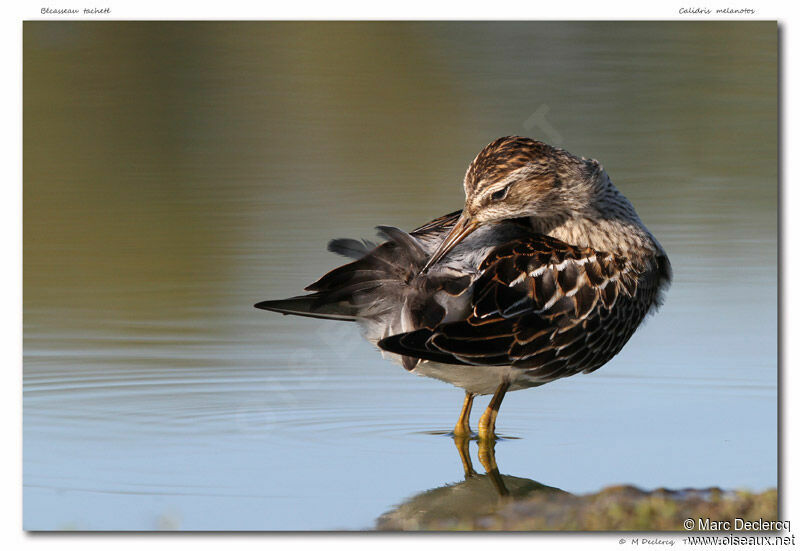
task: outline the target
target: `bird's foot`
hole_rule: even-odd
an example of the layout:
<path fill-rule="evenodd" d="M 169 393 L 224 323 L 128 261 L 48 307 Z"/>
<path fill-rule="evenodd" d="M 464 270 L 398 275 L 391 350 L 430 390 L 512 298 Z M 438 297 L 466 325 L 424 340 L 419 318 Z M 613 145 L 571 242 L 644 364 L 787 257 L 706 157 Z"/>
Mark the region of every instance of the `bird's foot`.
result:
<path fill-rule="evenodd" d="M 474 435 L 468 423 L 458 423 L 454 428 L 452 432 L 453 438 L 467 439 L 471 439 Z"/>

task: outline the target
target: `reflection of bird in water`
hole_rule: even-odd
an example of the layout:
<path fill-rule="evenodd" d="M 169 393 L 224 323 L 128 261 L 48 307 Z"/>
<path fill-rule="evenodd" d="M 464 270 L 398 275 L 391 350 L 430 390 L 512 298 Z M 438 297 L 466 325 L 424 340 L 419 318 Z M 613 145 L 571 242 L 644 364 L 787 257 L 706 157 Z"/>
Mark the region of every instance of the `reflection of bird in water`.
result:
<path fill-rule="evenodd" d="M 368 339 L 396 358 L 411 372 L 447 381 L 466 390 L 466 399 L 454 434 L 469 435 L 469 415 L 474 395 L 494 394 L 478 425 L 481 438 L 493 438 L 496 416 L 506 391 L 538 386 L 563 377 L 596 370 L 618 353 L 642 321 L 657 305 L 671 277 L 670 264 L 662 247 L 640 220 L 631 204 L 615 187 L 599 163 L 527 138 L 505 137 L 488 144 L 469 165 L 464 181 L 466 196 L 465 209 L 441 217 L 409 233 L 391 227 L 379 227 L 387 242 L 379 246 L 346 239 L 332 240 L 328 249 L 357 260 L 336 269 L 305 289 L 312 294 L 283 300 L 260 302 L 257 307 L 282 313 L 361 322 Z"/>
<path fill-rule="evenodd" d="M 456 436 L 454 440 L 464 469 L 464 481 L 428 490 L 413 497 L 391 511 L 384 514 L 377 520 L 377 528 L 384 530 L 413 530 L 426 529 L 433 526 L 439 529 L 458 527 L 461 523 L 468 527 L 477 519 L 492 514 L 512 500 L 528 497 L 534 494 L 570 495 L 562 490 L 544 485 L 529 479 L 500 474 L 495 460 L 494 441 L 484 439 L 479 442 L 479 459 L 487 474 L 480 475 L 473 468 L 469 452 L 469 438 Z"/>

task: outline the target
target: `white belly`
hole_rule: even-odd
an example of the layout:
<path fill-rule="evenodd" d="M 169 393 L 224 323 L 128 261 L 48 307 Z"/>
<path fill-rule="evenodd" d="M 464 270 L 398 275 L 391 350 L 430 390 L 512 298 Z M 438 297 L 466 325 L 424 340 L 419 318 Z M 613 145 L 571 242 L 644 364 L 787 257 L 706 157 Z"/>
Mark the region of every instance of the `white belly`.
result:
<path fill-rule="evenodd" d="M 493 394 L 505 380 L 511 384 L 507 391 L 512 391 L 541 385 L 546 382 L 530 376 L 526 370 L 509 366 L 487 366 L 448 364 L 425 360 L 421 360 L 411 372 L 417 375 L 436 379 L 446 382 L 463 389 L 468 392 L 480 395 Z M 402 365 L 401 356 L 380 350 L 377 346 L 377 341 L 388 335 L 403 331 L 402 323 L 398 316 L 389 320 L 383 319 L 376 323 L 361 323 L 366 339 L 379 349 L 383 357 Z"/>
<path fill-rule="evenodd" d="M 493 394 L 501 383 L 507 380 L 510 384 L 509 391 L 524 389 L 542 384 L 526 374 L 525 370 L 508 366 L 478 366 L 445 364 L 429 361 L 421 361 L 412 372 L 418 375 L 437 379 L 454 385 L 463 389 L 468 392 L 480 395 Z"/>

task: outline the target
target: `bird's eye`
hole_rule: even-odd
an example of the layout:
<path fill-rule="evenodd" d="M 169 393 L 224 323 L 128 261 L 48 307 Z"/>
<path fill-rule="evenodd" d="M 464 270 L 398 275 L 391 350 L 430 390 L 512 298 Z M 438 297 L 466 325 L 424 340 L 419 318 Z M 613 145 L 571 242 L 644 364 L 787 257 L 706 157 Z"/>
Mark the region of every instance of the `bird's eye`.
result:
<path fill-rule="evenodd" d="M 509 187 L 507 186 L 491 194 L 491 198 L 493 201 L 497 201 L 501 200 L 505 198 L 508 192 Z"/>

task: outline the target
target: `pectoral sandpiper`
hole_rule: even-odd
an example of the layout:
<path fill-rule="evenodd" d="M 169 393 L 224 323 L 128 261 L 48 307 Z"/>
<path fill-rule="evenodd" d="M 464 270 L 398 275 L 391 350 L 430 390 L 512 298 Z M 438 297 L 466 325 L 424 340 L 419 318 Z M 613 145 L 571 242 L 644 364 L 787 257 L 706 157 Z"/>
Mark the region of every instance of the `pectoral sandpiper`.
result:
<path fill-rule="evenodd" d="M 536 386 L 581 372 L 588 373 L 601 367 L 620 351 L 648 313 L 658 306 L 672 276 L 665 251 L 641 221 L 630 202 L 615 187 L 600 164 L 526 137 L 501 137 L 485 147 L 470 164 L 463 182 L 467 198 L 463 209 L 436 219 L 408 233 L 385 225 L 378 228 L 386 241 L 379 246 L 349 239 L 331 240 L 329 250 L 356 259 L 330 272 L 305 289 L 311 294 L 282 300 L 259 302 L 255 307 L 280 313 L 360 322 L 367 338 L 413 373 L 444 380 L 464 389 L 467 395 L 454 434 L 470 435 L 469 416 L 474 395 L 494 394 L 479 423 L 479 438 L 493 440 L 498 409 L 506 392 Z"/>

